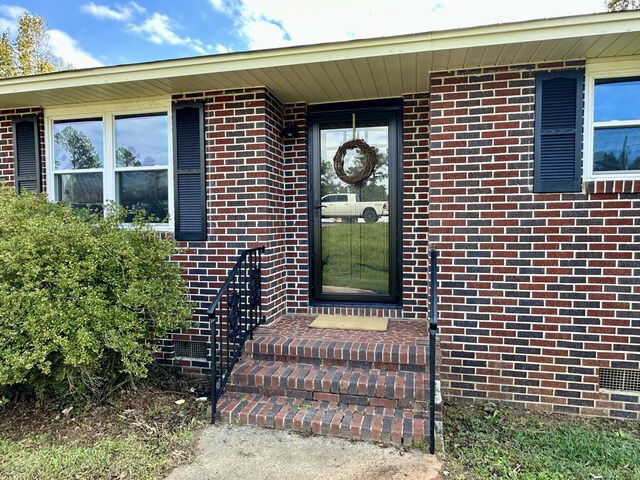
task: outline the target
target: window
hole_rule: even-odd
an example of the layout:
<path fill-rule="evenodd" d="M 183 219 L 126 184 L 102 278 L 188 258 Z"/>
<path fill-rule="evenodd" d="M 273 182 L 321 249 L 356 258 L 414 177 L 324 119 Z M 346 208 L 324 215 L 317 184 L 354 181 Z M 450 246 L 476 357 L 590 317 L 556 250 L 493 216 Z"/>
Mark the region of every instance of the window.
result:
<path fill-rule="evenodd" d="M 600 172 L 620 172 L 635 171 L 640 173 L 640 79 L 626 79 L 596 79 L 594 89 L 593 174 Z"/>
<path fill-rule="evenodd" d="M 333 194 L 335 195 L 327 195 L 322 198 L 322 201 L 327 203 L 334 202 L 348 202 L 347 195 L 337 194 Z"/>
<path fill-rule="evenodd" d="M 586 128 L 587 140 L 585 147 L 585 177 L 592 179 L 611 179 L 640 178 L 640 68 L 624 68 L 630 66 L 628 62 L 609 63 L 605 64 L 597 64 L 589 71 L 588 82 L 588 94 L 587 99 L 589 110 L 587 114 Z"/>
<path fill-rule="evenodd" d="M 111 201 L 135 211 L 143 210 L 159 224 L 169 227 L 172 210 L 171 156 L 168 106 L 159 111 L 128 111 L 125 106 L 122 111 L 114 107 L 105 111 L 93 109 L 79 109 L 77 114 L 65 112 L 61 115 L 51 114 L 48 118 L 48 157 L 53 159 L 50 169 L 53 173 L 53 183 L 48 187 L 52 200 L 69 202 L 74 207 L 100 210 L 104 204 Z"/>
<path fill-rule="evenodd" d="M 54 122 L 54 164 L 56 191 L 56 200 L 68 202 L 75 207 L 84 207 L 99 208 L 103 203 L 103 124 L 102 119 L 80 119 L 82 120 L 62 121 Z"/>

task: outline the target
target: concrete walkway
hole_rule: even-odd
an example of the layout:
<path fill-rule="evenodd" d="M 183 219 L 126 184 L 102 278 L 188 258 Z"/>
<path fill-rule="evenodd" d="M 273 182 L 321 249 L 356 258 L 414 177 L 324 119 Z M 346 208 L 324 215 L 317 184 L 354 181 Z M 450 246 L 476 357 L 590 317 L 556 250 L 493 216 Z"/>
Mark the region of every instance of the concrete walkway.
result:
<path fill-rule="evenodd" d="M 192 464 L 175 469 L 166 480 L 212 480 L 216 479 L 235 480 L 306 480 L 325 479 L 348 480 L 374 480 L 378 479 L 393 480 L 440 480 L 439 472 L 441 465 L 436 457 L 415 451 L 405 452 L 391 447 L 385 448 L 371 444 L 327 437 L 304 437 L 293 433 L 245 426 L 213 425 L 204 430 L 199 441 L 200 454 Z"/>

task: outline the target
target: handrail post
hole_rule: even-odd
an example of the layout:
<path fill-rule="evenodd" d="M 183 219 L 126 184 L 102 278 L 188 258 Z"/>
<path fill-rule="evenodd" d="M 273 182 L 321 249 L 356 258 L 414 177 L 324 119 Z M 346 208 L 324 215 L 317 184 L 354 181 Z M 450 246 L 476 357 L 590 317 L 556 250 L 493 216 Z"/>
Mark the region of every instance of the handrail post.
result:
<path fill-rule="evenodd" d="M 217 379 L 218 375 L 217 368 L 217 352 L 215 310 L 213 313 L 208 311 L 208 315 L 211 331 L 211 424 L 215 423 L 217 400 Z"/>
<path fill-rule="evenodd" d="M 260 247 L 242 251 L 240 255 L 207 311 L 211 332 L 211 400 L 212 406 L 211 423 L 215 422 L 217 403 L 223 394 L 231 372 L 239 359 L 247 339 L 252 338 L 254 329 L 265 322 L 266 318 L 261 316 L 253 322 L 253 313 L 256 303 L 261 315 L 262 310 L 261 302 L 262 294 L 261 264 L 255 265 L 256 256 L 259 260 L 266 247 Z"/>
<path fill-rule="evenodd" d="M 437 307 L 438 303 L 437 294 L 437 250 L 433 249 L 430 252 L 430 310 L 429 333 L 429 341 L 430 349 L 429 353 L 430 373 L 430 439 L 429 450 L 431 454 L 435 454 L 435 399 L 436 377 L 436 336 L 438 328 L 438 320 Z"/>

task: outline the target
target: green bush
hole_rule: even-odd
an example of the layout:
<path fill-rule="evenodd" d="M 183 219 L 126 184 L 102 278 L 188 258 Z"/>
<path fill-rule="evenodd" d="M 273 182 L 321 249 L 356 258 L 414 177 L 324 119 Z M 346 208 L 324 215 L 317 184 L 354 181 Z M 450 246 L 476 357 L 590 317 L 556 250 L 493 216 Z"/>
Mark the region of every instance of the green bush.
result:
<path fill-rule="evenodd" d="M 145 376 L 154 348 L 154 340 L 183 324 L 191 315 L 191 305 L 177 264 L 166 260 L 177 251 L 175 243 L 158 235 L 140 215 L 131 225 L 123 226 L 126 211 L 111 207 L 107 216 L 75 210 L 65 204 L 48 202 L 44 195 L 17 194 L 14 189 L 0 186 L 0 389 L 25 389 L 39 396 L 73 394 L 96 398 L 107 395 L 125 383 Z"/>

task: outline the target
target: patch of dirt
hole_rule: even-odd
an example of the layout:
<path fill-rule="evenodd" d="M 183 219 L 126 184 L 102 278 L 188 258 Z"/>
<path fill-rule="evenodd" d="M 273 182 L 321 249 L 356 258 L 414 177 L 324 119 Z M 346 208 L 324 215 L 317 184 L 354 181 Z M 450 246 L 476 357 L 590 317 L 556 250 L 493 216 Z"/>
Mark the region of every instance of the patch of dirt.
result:
<path fill-rule="evenodd" d="M 61 444 L 72 442 L 90 446 L 104 438 L 121 438 L 132 436 L 143 439 L 166 454 L 172 467 L 191 462 L 196 453 L 198 430 L 208 424 L 207 409 L 209 402 L 196 400 L 202 392 L 181 382 L 170 382 L 169 387 L 177 389 L 169 391 L 163 389 L 161 385 L 168 386 L 163 380 L 154 386 L 147 385 L 123 391 L 114 398 L 101 404 L 95 405 L 73 403 L 70 399 L 45 399 L 12 403 L 0 408 L 0 438 L 19 441 L 33 435 L 44 436 L 53 443 Z"/>

